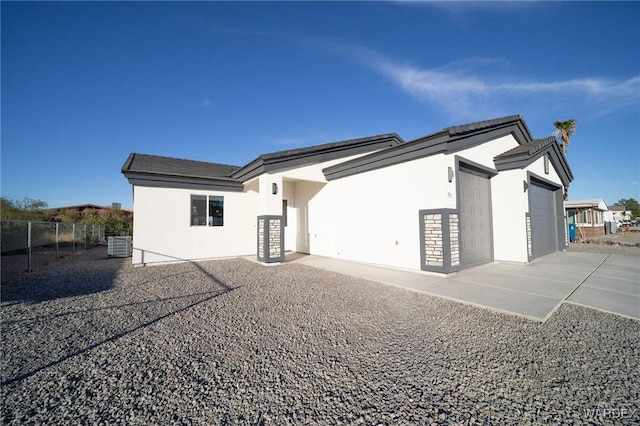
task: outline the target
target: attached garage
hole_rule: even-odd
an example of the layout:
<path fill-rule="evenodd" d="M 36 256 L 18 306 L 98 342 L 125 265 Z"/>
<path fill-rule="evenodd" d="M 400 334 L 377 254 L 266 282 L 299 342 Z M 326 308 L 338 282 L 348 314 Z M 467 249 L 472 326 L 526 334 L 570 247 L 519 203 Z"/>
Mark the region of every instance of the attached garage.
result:
<path fill-rule="evenodd" d="M 550 182 L 546 181 L 530 176 L 529 183 L 529 210 L 531 221 L 531 232 L 532 254 L 534 259 L 554 252 L 559 250 L 559 235 L 564 235 L 563 229 L 557 227 L 564 225 L 559 222 L 559 218 L 563 220 L 562 188 L 555 185 Z"/>

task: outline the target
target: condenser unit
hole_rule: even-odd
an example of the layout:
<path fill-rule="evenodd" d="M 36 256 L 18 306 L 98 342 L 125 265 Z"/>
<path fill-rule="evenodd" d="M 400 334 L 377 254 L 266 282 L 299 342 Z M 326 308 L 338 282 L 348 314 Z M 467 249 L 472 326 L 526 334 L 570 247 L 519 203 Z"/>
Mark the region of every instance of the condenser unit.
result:
<path fill-rule="evenodd" d="M 132 236 L 112 236 L 108 238 L 108 257 L 128 257 L 132 255 Z"/>

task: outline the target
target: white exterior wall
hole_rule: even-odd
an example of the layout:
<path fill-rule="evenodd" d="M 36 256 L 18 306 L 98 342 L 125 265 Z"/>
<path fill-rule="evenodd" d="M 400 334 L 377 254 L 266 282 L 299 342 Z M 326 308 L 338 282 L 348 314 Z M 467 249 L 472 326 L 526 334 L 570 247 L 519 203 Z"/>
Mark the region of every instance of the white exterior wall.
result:
<path fill-rule="evenodd" d="M 526 221 L 525 214 L 529 212 L 529 204 L 528 191 L 524 192 L 524 182 L 528 182 L 527 172 L 531 172 L 540 177 L 558 184 L 562 185 L 559 175 L 550 163 L 549 174 L 544 173 L 544 157 L 541 157 L 525 168 L 503 171 L 491 179 L 492 191 L 493 226 L 494 248 L 494 260 L 499 261 L 528 262 Z"/>
<path fill-rule="evenodd" d="M 448 167 L 455 169 L 455 156 L 494 169 L 493 157 L 518 145 L 511 135 L 448 155 L 440 154 L 331 181 L 325 186 L 297 185 L 298 200 L 308 203 L 309 213 L 308 224 L 309 253 L 326 256 L 416 270 L 420 270 L 420 238 L 419 211 L 425 209 L 457 208 L 457 175 L 452 182 L 448 182 Z M 524 216 L 527 206 L 527 200 L 522 187 L 522 180 L 513 175 L 527 173 L 521 170 L 512 172 L 504 172 L 491 179 L 494 216 L 494 222 L 506 215 L 511 221 L 493 229 L 499 235 L 494 237 L 494 249 L 499 248 L 496 258 L 504 257 L 502 253 L 512 254 L 512 248 L 518 245 L 519 259 L 527 261 L 526 233 Z M 515 207 L 507 208 L 517 194 L 522 194 Z M 516 241 L 510 239 L 515 226 L 521 237 Z M 513 209 L 517 209 L 522 219 L 518 221 L 511 220 L 514 216 Z"/>
<path fill-rule="evenodd" d="M 162 262 L 173 262 L 255 254 L 256 250 L 256 228 L 258 205 L 258 194 L 251 189 L 244 192 L 231 192 L 157 188 L 134 186 L 134 207 L 133 264 L 150 264 Z M 224 226 L 190 226 L 191 195 L 224 195 Z"/>
<path fill-rule="evenodd" d="M 501 172 L 491 179 L 494 247 L 494 261 L 528 262 L 526 221 L 525 214 L 528 210 L 528 194 L 524 192 L 524 183 L 528 179 L 525 169 L 515 169 Z"/>
<path fill-rule="evenodd" d="M 558 185 L 562 185 L 558 174 L 550 161 L 549 174 L 545 174 L 544 169 L 544 157 L 541 157 L 531 164 L 525 168 L 526 170 L 531 172 L 535 174 L 540 177 L 558 184 Z"/>
<path fill-rule="evenodd" d="M 299 192 L 308 202 L 308 224 L 309 252 L 313 254 L 409 269 L 420 269 L 419 209 L 455 207 L 455 185 L 447 181 L 448 166 L 454 167 L 454 156 L 437 155 L 331 181 L 325 186 L 303 185 Z"/>

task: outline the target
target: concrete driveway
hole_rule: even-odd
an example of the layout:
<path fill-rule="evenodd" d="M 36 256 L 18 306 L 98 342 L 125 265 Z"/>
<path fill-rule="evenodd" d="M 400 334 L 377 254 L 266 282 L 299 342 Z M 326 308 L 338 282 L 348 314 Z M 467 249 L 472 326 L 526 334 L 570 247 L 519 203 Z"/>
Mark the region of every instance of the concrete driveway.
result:
<path fill-rule="evenodd" d="M 562 303 L 573 303 L 640 320 L 640 264 L 637 258 L 621 255 L 567 252 L 558 252 L 544 257 L 526 265 L 499 263 L 484 265 L 447 276 L 388 268 L 315 256 L 296 257 L 292 261 L 365 279 L 425 293 L 528 318 L 537 321 L 546 321 Z"/>

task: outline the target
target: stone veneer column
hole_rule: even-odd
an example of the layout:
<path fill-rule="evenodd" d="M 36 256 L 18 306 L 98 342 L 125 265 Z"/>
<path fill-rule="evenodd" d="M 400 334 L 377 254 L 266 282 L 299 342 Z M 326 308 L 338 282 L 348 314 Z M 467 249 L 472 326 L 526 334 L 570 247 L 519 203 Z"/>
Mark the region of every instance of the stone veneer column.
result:
<path fill-rule="evenodd" d="M 273 175 L 266 173 L 259 176 L 258 185 L 259 192 L 257 238 L 257 258 L 259 262 L 270 263 L 284 262 L 284 231 L 282 203 L 283 179 L 281 175 Z"/>
<path fill-rule="evenodd" d="M 532 244 L 532 235 L 531 218 L 529 213 L 525 213 L 526 224 L 526 228 L 527 246 L 528 261 L 531 261 L 533 259 Z"/>
<path fill-rule="evenodd" d="M 459 266 L 460 264 L 459 234 L 459 218 L 457 213 L 451 213 L 449 216 L 449 223 L 450 245 L 450 261 L 451 266 Z"/>
<path fill-rule="evenodd" d="M 442 223 L 442 214 L 426 214 L 423 216 L 424 226 L 424 257 L 423 261 L 426 266 L 436 266 L 443 267 L 444 263 L 443 258 Z"/>
<path fill-rule="evenodd" d="M 257 236 L 258 245 L 257 250 L 257 257 L 259 261 L 267 263 L 280 262 L 284 262 L 284 235 L 283 216 L 265 215 L 258 217 Z"/>
<path fill-rule="evenodd" d="M 451 209 L 439 209 L 435 210 L 420 210 L 420 217 L 421 247 L 421 269 L 428 271 L 449 273 L 460 270 L 459 219 L 459 214 L 457 210 Z"/>

